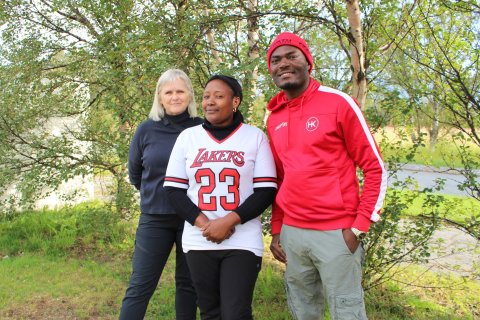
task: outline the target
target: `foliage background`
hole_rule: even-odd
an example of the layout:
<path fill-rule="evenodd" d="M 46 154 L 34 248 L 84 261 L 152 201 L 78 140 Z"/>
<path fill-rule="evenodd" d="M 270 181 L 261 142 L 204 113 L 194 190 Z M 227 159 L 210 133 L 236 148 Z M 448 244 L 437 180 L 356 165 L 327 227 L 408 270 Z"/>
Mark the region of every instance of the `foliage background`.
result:
<path fill-rule="evenodd" d="M 240 79 L 245 90 L 242 111 L 251 124 L 263 127 L 266 102 L 277 92 L 267 72 L 265 54 L 269 44 L 280 31 L 291 30 L 303 36 L 310 45 L 316 61 L 312 76 L 324 84 L 354 94 L 360 81 L 364 81 L 368 89 L 359 100 L 373 131 L 382 136 L 386 129 L 393 127 L 398 135 L 394 141 L 384 138 L 379 141 L 392 178 L 405 162 L 412 162 L 421 148 L 436 149 L 438 137 L 447 136 L 451 148 L 441 155 L 444 165 L 464 175 L 467 181 L 460 186 L 475 200 L 480 200 L 478 177 L 480 140 L 478 132 L 480 118 L 479 87 L 480 6 L 476 0 L 446 1 L 419 0 L 387 1 L 297 1 L 287 0 L 213 1 L 207 0 L 185 1 L 85 0 L 71 1 L 49 0 L 9 0 L 0 4 L 0 93 L 0 209 L 5 217 L 16 210 L 32 208 L 36 200 L 45 196 L 73 177 L 108 177 L 111 182 L 109 191 L 116 220 L 129 221 L 139 212 L 134 191 L 128 182 L 126 168 L 129 141 L 137 125 L 146 118 L 151 105 L 156 81 L 162 72 L 171 67 L 181 68 L 191 76 L 198 98 L 206 80 L 214 73 L 225 73 Z M 445 199 L 435 193 L 442 189 L 440 180 L 436 189 L 419 189 L 413 181 L 400 181 L 389 190 L 381 222 L 375 225 L 367 242 L 365 281 L 372 287 L 380 285 L 392 269 L 406 261 L 417 262 L 428 260 L 431 249 L 428 240 L 441 223 L 450 223 L 478 238 L 480 213 L 474 212 L 461 220 L 452 221 L 441 208 Z M 409 204 L 418 199 L 422 202 L 420 215 L 415 219 L 403 220 Z M 361 40 L 355 39 L 354 17 L 361 22 Z M 414 190 L 407 198 L 399 195 L 404 190 Z M 360 57 L 360 70 L 355 62 Z M 8 193 L 14 185 L 16 192 Z"/>

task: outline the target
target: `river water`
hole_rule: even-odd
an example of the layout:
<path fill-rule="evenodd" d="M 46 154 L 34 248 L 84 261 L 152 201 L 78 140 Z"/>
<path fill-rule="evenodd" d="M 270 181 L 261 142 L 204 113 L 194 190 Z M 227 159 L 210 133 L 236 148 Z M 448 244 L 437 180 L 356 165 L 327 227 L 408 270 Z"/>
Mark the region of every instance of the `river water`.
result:
<path fill-rule="evenodd" d="M 455 195 L 468 196 L 467 192 L 458 189 L 458 185 L 465 181 L 465 177 L 450 170 L 439 168 L 434 168 L 426 166 L 406 164 L 402 166 L 401 170 L 397 171 L 396 176 L 390 177 L 389 180 L 389 185 L 391 186 L 395 180 L 403 181 L 409 177 L 415 179 L 418 183 L 420 189 L 434 187 L 436 179 L 443 179 L 445 183 L 444 187 L 440 193 Z M 480 184 L 480 180 L 476 182 Z"/>

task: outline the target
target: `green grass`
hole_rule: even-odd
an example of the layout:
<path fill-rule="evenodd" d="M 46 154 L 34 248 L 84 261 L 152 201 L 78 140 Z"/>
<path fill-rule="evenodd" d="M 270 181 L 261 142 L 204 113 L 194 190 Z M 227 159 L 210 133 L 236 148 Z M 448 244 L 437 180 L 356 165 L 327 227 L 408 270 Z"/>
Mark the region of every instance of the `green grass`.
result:
<path fill-rule="evenodd" d="M 444 214 L 442 216 L 458 223 L 464 223 L 466 218 L 469 218 L 471 215 L 480 213 L 480 203 L 479 201 L 469 197 L 449 195 L 442 195 L 441 196 L 442 201 L 438 209 Z M 425 194 L 419 194 L 409 203 L 409 207 L 403 212 L 409 216 L 415 216 L 422 213 L 424 210 L 424 206 L 427 195 Z M 402 190 L 402 192 L 406 198 L 414 192 L 412 191 Z"/>
<path fill-rule="evenodd" d="M 116 319 L 129 278 L 135 220 L 127 224 L 117 221 L 109 222 L 112 236 L 94 222 L 111 220 L 104 216 L 112 213 L 102 206 L 97 212 L 90 206 L 61 211 L 46 211 L 26 213 L 24 222 L 24 213 L 0 221 L 0 319 Z M 476 319 L 480 316 L 478 308 L 480 304 L 480 283 L 462 278 L 425 271 L 419 267 L 408 267 L 406 271 L 394 273 L 394 280 L 366 292 L 367 313 L 370 319 Z M 253 306 L 255 319 L 266 320 L 292 320 L 288 311 L 283 284 L 283 266 L 274 260 L 266 250 L 261 272 L 256 287 Z M 162 276 L 160 286 L 151 300 L 146 319 L 174 319 L 174 259 L 170 259 Z M 64 233 L 70 236 L 58 236 L 75 224 L 76 230 Z M 407 285 L 413 278 L 416 282 L 414 286 Z M 14 244 L 14 250 L 8 250 L 8 244 Z M 83 218 L 71 217 L 83 213 Z M 88 213 L 93 221 L 86 220 Z M 266 237 L 266 248 L 270 240 Z M 118 230 L 123 230 L 123 238 Z"/>
<path fill-rule="evenodd" d="M 103 318 L 113 318 L 116 312 L 121 299 L 119 293 L 124 291 L 126 267 L 124 264 L 103 262 L 103 263 L 92 260 L 82 260 L 31 254 L 29 254 L 3 259 L 0 263 L 0 318 L 10 316 L 14 319 L 22 319 L 35 318 L 44 314 L 44 308 L 49 308 L 50 315 L 60 318 L 72 319 L 74 318 L 87 319 L 97 315 Z"/>
<path fill-rule="evenodd" d="M 24 319 L 53 316 L 64 319 L 116 319 L 127 283 L 130 266 L 128 259 L 116 259 L 106 262 L 53 257 L 31 254 L 26 254 L 21 256 L 4 259 L 0 262 L 0 318 Z M 430 272 L 423 273 L 420 268 L 409 268 L 407 272 L 395 276 L 398 281 L 406 282 L 422 273 L 415 287 L 392 282 L 368 291 L 366 295 L 367 313 L 370 320 L 379 319 L 389 320 L 402 319 L 476 319 L 480 314 L 477 306 L 480 305 L 480 284 L 476 282 L 462 282 L 461 278 L 444 276 L 440 277 Z M 267 320 L 273 319 L 286 320 L 292 319 L 287 310 L 280 265 L 266 257 L 256 288 L 254 299 L 254 319 Z M 152 298 L 145 319 L 174 319 L 174 288 L 173 269 L 174 261 L 171 258 L 164 273 L 160 287 Z M 451 287 L 455 283 L 462 284 Z"/>
<path fill-rule="evenodd" d="M 419 147 L 414 157 L 411 162 L 417 164 L 432 166 L 438 168 L 443 167 L 460 168 L 464 166 L 460 158 L 459 152 L 456 147 L 452 143 L 444 142 L 443 141 L 438 143 L 434 149 L 432 149 L 428 146 Z M 480 147 L 471 145 L 473 149 L 472 151 L 474 155 L 476 155 L 477 159 L 480 158 Z M 402 159 L 406 162 L 410 162 L 405 159 Z"/>
<path fill-rule="evenodd" d="M 411 140 L 410 135 L 403 130 L 394 131 L 392 128 L 383 128 L 385 129 L 375 134 L 375 136 L 380 146 L 383 158 L 388 161 L 388 159 L 396 159 L 395 162 L 419 164 L 436 167 L 463 168 L 462 156 L 468 155 L 470 165 L 474 168 L 480 169 L 480 162 L 476 159 L 480 159 L 480 147 L 462 134 L 444 133 L 439 139 L 433 148 L 429 145 L 427 135 L 423 136 L 423 140 L 411 154 L 414 144 Z"/>
<path fill-rule="evenodd" d="M 476 281 L 469 281 L 464 278 L 451 274 L 441 274 L 432 272 L 420 266 L 410 266 L 394 274 L 394 279 L 381 288 L 368 293 L 369 306 L 377 305 L 377 312 L 371 312 L 375 315 L 378 311 L 378 319 L 443 319 L 447 320 L 454 319 L 470 319 L 474 320 L 480 318 L 480 283 Z M 412 284 L 412 279 L 416 280 Z"/>
<path fill-rule="evenodd" d="M 4 217 L 0 224 L 0 255 L 16 255 L 23 252 L 34 252 L 57 256 L 66 256 L 75 252 L 79 254 L 99 253 L 106 254 L 130 247 L 132 242 L 127 237 L 133 230 L 133 226 L 117 218 L 115 213 L 108 207 L 98 202 L 88 202 L 71 208 L 67 207 L 60 210 L 29 211 L 15 214 L 9 217 Z"/>

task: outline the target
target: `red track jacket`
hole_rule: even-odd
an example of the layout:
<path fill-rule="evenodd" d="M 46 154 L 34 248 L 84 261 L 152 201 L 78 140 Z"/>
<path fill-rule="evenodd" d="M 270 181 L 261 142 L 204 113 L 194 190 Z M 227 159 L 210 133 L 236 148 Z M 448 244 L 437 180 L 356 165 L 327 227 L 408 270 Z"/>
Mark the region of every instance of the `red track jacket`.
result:
<path fill-rule="evenodd" d="M 330 230 L 354 227 L 367 232 L 371 222 L 379 220 L 379 212 L 385 196 L 387 185 L 387 174 L 380 152 L 356 101 L 345 93 L 321 85 L 311 77 L 309 87 L 302 95 L 289 101 L 283 91 L 272 98 L 267 107 L 272 112 L 267 121 L 267 128 L 276 164 L 279 190 L 272 209 L 272 234 L 279 234 L 283 224 L 300 228 L 320 230 Z M 363 187 L 361 192 L 356 172 L 358 166 L 364 173 Z"/>

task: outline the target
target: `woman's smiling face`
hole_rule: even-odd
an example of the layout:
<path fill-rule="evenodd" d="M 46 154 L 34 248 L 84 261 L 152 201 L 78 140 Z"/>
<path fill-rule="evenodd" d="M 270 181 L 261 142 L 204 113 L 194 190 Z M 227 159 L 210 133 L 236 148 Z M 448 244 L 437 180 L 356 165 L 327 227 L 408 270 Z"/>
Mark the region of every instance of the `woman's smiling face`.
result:
<path fill-rule="evenodd" d="M 178 79 L 171 82 L 167 83 L 163 86 L 159 95 L 160 102 L 165 110 L 166 114 L 171 115 L 178 115 L 182 113 L 186 110 L 191 99 L 189 93 L 189 91 L 185 83 L 182 79 Z"/>
<path fill-rule="evenodd" d="M 216 79 L 209 82 L 206 86 L 203 93 L 202 105 L 205 117 L 213 126 L 220 127 L 224 127 L 230 125 L 233 120 L 234 111 L 233 110 L 237 108 L 240 102 L 240 97 L 233 97 L 233 91 L 223 80 Z"/>

